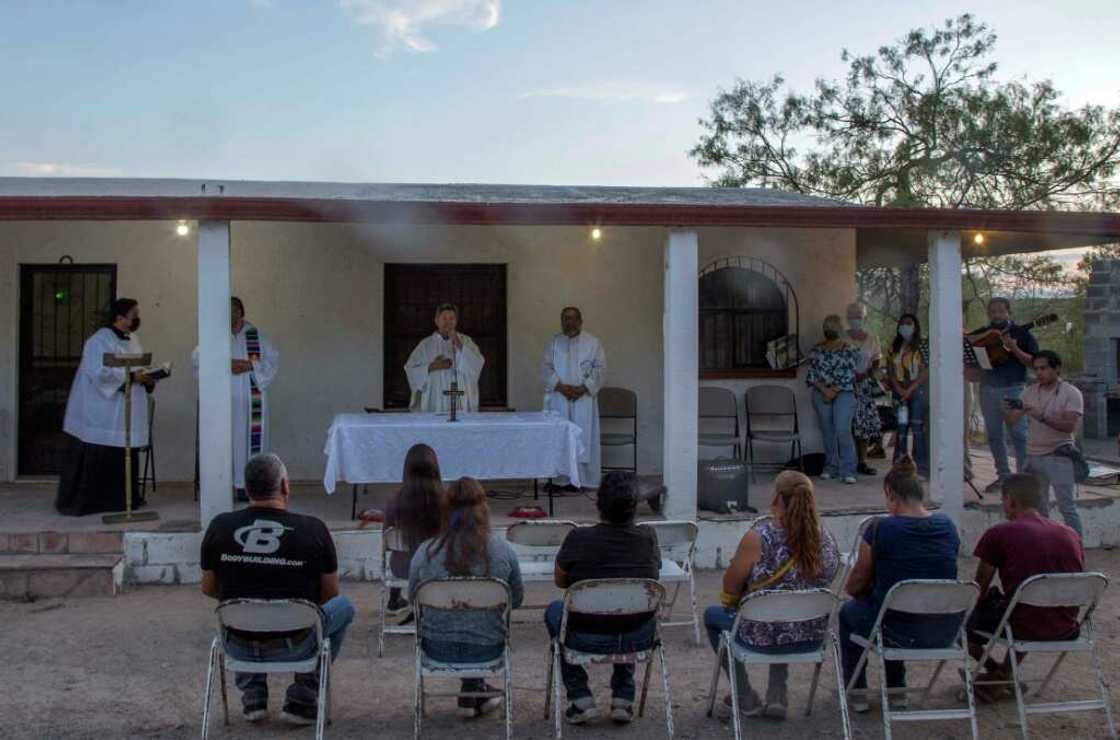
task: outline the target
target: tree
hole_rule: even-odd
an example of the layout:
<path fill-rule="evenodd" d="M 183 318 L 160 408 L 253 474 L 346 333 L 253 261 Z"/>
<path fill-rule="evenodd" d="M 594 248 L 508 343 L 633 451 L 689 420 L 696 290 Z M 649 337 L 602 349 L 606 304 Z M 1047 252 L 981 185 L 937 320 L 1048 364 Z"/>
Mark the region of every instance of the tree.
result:
<path fill-rule="evenodd" d="M 699 121 L 705 132 L 690 153 L 702 167 L 717 169 L 714 186 L 763 186 L 879 206 L 927 206 L 950 208 L 1048 209 L 1109 207 L 1120 202 L 1120 186 L 1113 179 L 1120 162 L 1120 110 L 1088 105 L 1074 111 L 1062 107 L 1052 82 L 996 81 L 995 33 L 969 15 L 947 20 L 941 28 L 913 30 L 893 45 L 880 47 L 875 55 L 856 56 L 844 49 L 841 59 L 850 65 L 843 81 L 818 79 L 811 94 L 788 91 L 780 74 L 765 82 L 738 80 L 730 90 L 720 92 L 710 104 L 710 117 Z M 863 300 L 887 315 L 919 307 L 922 270 L 913 265 L 900 271 L 884 269 L 861 271 L 859 286 Z M 966 264 L 969 277 L 997 278 L 995 282 L 973 281 L 973 287 L 999 285 L 1001 276 L 1017 281 L 1055 281 L 1053 262 L 1045 257 L 972 259 Z"/>

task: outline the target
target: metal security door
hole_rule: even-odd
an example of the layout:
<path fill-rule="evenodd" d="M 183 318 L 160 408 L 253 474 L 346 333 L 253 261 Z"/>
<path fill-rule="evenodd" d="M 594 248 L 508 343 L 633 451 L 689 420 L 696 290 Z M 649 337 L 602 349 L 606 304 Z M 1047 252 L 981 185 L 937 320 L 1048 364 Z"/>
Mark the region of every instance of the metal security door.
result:
<path fill-rule="evenodd" d="M 20 265 L 20 286 L 18 475 L 51 475 L 60 473 L 68 443 L 62 427 L 69 390 L 80 361 L 84 342 L 100 325 L 105 312 L 116 296 L 116 264 L 55 264 L 51 265 Z"/>

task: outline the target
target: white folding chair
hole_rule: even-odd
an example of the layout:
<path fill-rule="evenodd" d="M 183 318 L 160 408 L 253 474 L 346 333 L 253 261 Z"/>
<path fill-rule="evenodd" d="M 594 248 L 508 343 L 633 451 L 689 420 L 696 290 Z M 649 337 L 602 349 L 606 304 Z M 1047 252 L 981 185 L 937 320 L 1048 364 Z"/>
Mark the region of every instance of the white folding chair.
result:
<path fill-rule="evenodd" d="M 838 643 L 829 622 L 835 598 L 831 591 L 820 588 L 800 590 L 764 590 L 748 594 L 740 603 L 738 612 L 730 631 L 722 631 L 711 684 L 707 716 L 712 716 L 717 694 L 719 679 L 725 660 L 731 686 L 733 726 L 736 740 L 742 737 L 737 683 L 734 679 L 736 662 L 742 664 L 745 670 L 750 665 L 805 663 L 815 664 L 805 716 L 811 713 L 822 667 L 827 653 L 832 652 L 844 736 L 846 740 L 852 736 L 846 703 L 843 697 L 844 687 Z M 765 623 L 786 623 L 818 620 L 822 622 L 821 645 L 816 649 L 801 653 L 769 654 L 752 650 L 735 639 L 742 620 Z"/>
<path fill-rule="evenodd" d="M 849 553 L 841 553 L 841 566 L 838 570 L 836 579 L 833 583 L 835 593 L 839 595 L 837 599 L 837 607 L 842 604 L 848 578 L 858 559 L 861 544 L 866 532 L 876 520 L 884 516 L 878 514 L 868 516 L 860 521 Z"/>
<path fill-rule="evenodd" d="M 891 721 L 932 721 L 956 719 L 969 719 L 973 739 L 977 740 L 978 732 L 965 630 L 965 626 L 979 594 L 979 588 L 975 582 L 935 579 L 912 579 L 898 582 L 887 593 L 868 637 L 852 634 L 849 639 L 863 650 L 844 696 L 845 703 L 850 694 L 869 696 L 873 689 L 855 689 L 854 684 L 872 652 L 878 659 L 882 718 L 886 740 L 891 740 Z M 949 646 L 926 648 L 896 648 L 884 642 L 883 623 L 888 611 L 930 616 L 958 615 L 961 621 L 957 631 L 957 637 Z M 947 661 L 960 661 L 963 667 L 968 708 L 930 709 L 891 711 L 888 695 L 922 691 L 920 703 L 924 706 L 934 685 Z M 885 664 L 887 660 L 914 662 L 938 662 L 933 674 L 926 687 L 903 687 L 887 689 Z"/>
<path fill-rule="evenodd" d="M 380 622 L 378 644 L 378 658 L 383 656 L 385 634 L 408 635 L 415 634 L 415 623 L 403 625 L 387 625 L 387 611 L 390 590 L 397 587 L 407 594 L 409 586 L 408 578 L 399 578 L 393 575 L 390 565 L 392 553 L 409 553 L 409 548 L 405 540 L 403 532 L 399 528 L 389 527 L 382 530 L 381 548 L 382 587 L 379 596 Z"/>
<path fill-rule="evenodd" d="M 664 695 L 667 736 L 671 739 L 674 733 L 667 661 L 661 641 L 658 622 L 656 618 L 653 640 L 649 649 L 626 653 L 595 653 L 575 650 L 567 646 L 569 616 L 574 613 L 590 616 L 625 616 L 659 612 L 665 596 L 664 586 L 652 579 L 630 578 L 612 578 L 580 581 L 568 588 L 565 594 L 559 634 L 550 644 L 550 668 L 547 679 L 544 716 L 547 720 L 551 702 L 554 710 L 554 729 L 556 738 L 562 738 L 561 660 L 577 665 L 645 664 L 637 716 L 643 717 L 652 664 L 655 654 L 659 658 Z"/>
<path fill-rule="evenodd" d="M 316 740 L 322 740 L 331 707 L 329 670 L 331 662 L 330 640 L 324 633 L 321 612 L 316 605 L 301 599 L 233 599 L 222 602 L 217 608 L 218 633 L 212 641 L 203 700 L 202 739 L 208 738 L 211 699 L 215 673 L 219 675 L 225 725 L 230 725 L 225 671 L 251 673 L 311 673 L 319 670 Z M 226 646 L 230 628 L 242 633 L 280 633 L 310 630 L 316 639 L 314 651 L 303 660 L 263 661 L 238 659 L 228 654 Z"/>
<path fill-rule="evenodd" d="M 512 546 L 518 557 L 523 581 L 552 581 L 556 556 L 566 536 L 579 526 L 574 522 L 565 520 L 548 520 L 542 519 L 518 522 L 510 526 L 506 531 L 506 539 Z"/>
<path fill-rule="evenodd" d="M 416 660 L 414 722 L 414 738 L 420 738 L 426 696 L 448 696 L 478 698 L 503 697 L 505 704 L 505 720 L 507 740 L 512 739 L 512 689 L 510 631 L 510 617 L 512 602 L 508 583 L 496 578 L 472 577 L 451 577 L 424 581 L 417 590 L 413 606 L 416 618 Z M 424 652 L 421 638 L 425 613 L 429 609 L 453 610 L 458 612 L 492 610 L 501 612 L 505 635 L 502 655 L 490 661 L 474 663 L 451 663 L 434 660 Z M 460 692 L 427 692 L 423 683 L 426 677 L 462 679 L 502 677 L 504 687 L 499 691 Z"/>
<path fill-rule="evenodd" d="M 700 622 L 698 617 L 694 573 L 694 560 L 698 530 L 697 524 L 690 521 L 670 521 L 641 522 L 638 526 L 649 527 L 656 531 L 662 559 L 674 563 L 681 568 L 684 578 L 674 579 L 672 596 L 664 601 L 659 616 L 662 627 L 692 625 L 696 644 L 701 645 Z M 673 621 L 672 614 L 680 590 L 684 580 L 688 580 L 690 619 Z"/>
<path fill-rule="evenodd" d="M 1117 738 L 1108 687 L 1105 683 L 1096 646 L 1091 616 L 1109 583 L 1107 577 L 1100 572 L 1043 574 L 1036 575 L 1022 582 L 1012 597 L 994 633 L 976 632 L 987 640 L 979 665 L 983 666 L 996 647 L 1006 648 L 1011 664 L 1013 678 L 1009 681 L 980 681 L 977 685 L 1012 685 L 1015 693 L 1022 737 L 1026 740 L 1029 736 L 1027 715 L 1104 710 L 1111 737 Z M 1067 654 L 1090 653 L 1100 699 L 1027 704 L 1022 685 L 1039 681 L 1024 679 L 1018 656 L 1027 653 L 1058 653 L 1057 658 L 1032 696 L 1037 697 L 1046 689 Z M 1069 640 L 1039 641 L 1015 639 L 1009 619 L 1018 605 L 1078 608 L 1078 637 Z"/>

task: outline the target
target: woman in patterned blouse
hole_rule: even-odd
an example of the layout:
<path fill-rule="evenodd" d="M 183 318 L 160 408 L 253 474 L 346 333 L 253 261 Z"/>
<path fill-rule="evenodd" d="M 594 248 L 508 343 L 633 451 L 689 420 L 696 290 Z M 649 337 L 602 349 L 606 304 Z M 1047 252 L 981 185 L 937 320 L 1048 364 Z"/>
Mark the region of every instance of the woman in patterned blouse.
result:
<path fill-rule="evenodd" d="M 767 589 L 790 589 L 827 588 L 835 575 L 839 562 L 839 553 L 833 537 L 822 525 L 815 505 L 812 481 L 798 471 L 784 471 L 776 477 L 770 517 L 759 520 L 742 538 L 733 559 L 724 575 L 721 605 L 708 608 L 705 613 L 705 624 L 713 649 L 718 651 L 720 633 L 731 630 L 741 597 L 752 591 Z M 802 652 L 819 648 L 827 619 L 805 622 L 783 623 L 764 623 L 740 620 L 735 641 L 757 652 L 779 654 Z M 786 664 L 770 664 L 765 704 L 751 687 L 746 673 L 741 664 L 736 664 L 737 692 L 740 698 L 740 712 L 746 716 L 786 717 L 788 703 L 786 686 L 788 669 Z M 730 717 L 731 701 L 728 695 L 719 707 L 721 717 Z"/>
<path fill-rule="evenodd" d="M 810 386 L 813 404 L 818 416 L 826 459 L 825 468 L 820 477 L 826 479 L 839 477 L 847 484 L 856 484 L 856 450 L 852 430 L 852 424 L 856 401 L 855 394 L 856 371 L 860 360 L 860 352 L 841 337 L 842 325 L 839 315 L 828 315 L 823 323 L 824 340 L 813 347 L 809 355 L 806 382 Z"/>

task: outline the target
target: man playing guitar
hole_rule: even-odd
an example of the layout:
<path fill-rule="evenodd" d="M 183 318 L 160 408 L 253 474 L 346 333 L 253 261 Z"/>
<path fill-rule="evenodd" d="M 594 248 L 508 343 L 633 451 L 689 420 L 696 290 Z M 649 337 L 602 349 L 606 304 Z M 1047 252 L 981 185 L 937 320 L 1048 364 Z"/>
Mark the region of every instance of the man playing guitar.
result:
<path fill-rule="evenodd" d="M 1026 370 L 1032 365 L 1033 357 L 1039 350 L 1038 343 L 1027 327 L 1017 325 L 1011 319 L 1011 305 L 1008 298 L 994 296 L 988 303 L 987 310 L 990 323 L 982 332 L 995 330 L 1001 334 L 1002 346 L 1009 355 L 1007 361 L 994 366 L 989 370 L 980 370 L 980 403 L 989 445 L 999 478 L 985 488 L 985 492 L 999 491 L 1003 480 L 1011 474 L 1004 434 L 1003 401 L 1007 399 L 1020 399 L 1025 386 Z M 1016 458 L 1016 472 L 1022 472 L 1027 458 L 1027 443 L 1028 429 L 1025 416 L 1008 427 Z"/>

